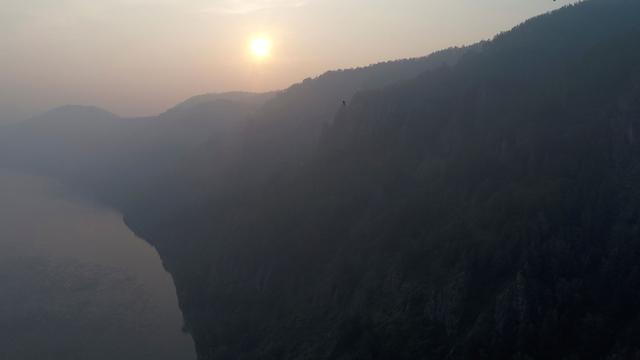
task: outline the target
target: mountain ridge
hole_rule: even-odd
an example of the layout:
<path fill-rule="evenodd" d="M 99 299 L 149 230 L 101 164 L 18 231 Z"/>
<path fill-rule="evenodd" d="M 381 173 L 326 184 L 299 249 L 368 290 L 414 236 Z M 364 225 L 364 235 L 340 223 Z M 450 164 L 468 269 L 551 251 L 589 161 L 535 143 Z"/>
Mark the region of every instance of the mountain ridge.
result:
<path fill-rule="evenodd" d="M 534 359 L 539 358 L 638 359 L 638 295 L 628 288 L 640 281 L 631 265 L 637 259 L 638 189 L 635 184 L 640 162 L 635 134 L 640 107 L 639 47 L 631 41 L 638 37 L 640 7 L 636 2 L 592 0 L 531 20 L 462 58 L 455 66 L 432 68 L 412 80 L 358 93 L 323 132 L 318 151 L 302 164 L 291 163 L 255 182 L 248 172 L 249 181 L 230 193 L 220 194 L 180 215 L 170 214 L 156 224 L 134 216 L 127 218 L 133 228 L 156 245 L 175 277 L 187 326 L 194 336 L 201 359 L 251 358 L 326 359 Z"/>
<path fill-rule="evenodd" d="M 148 142 L 142 157 L 121 170 L 123 182 L 114 188 L 112 168 L 99 166 L 104 183 L 89 183 L 122 211 L 128 226 L 157 249 L 167 270 L 173 275 L 186 329 L 195 339 L 199 359 L 601 359 L 640 359 L 640 273 L 638 269 L 640 225 L 640 151 L 637 135 L 640 107 L 640 29 L 640 3 L 630 0 L 589 0 L 530 20 L 479 45 L 435 53 L 428 57 L 344 71 L 329 72 L 286 88 L 257 108 L 239 107 L 233 116 L 208 119 L 220 99 L 185 112 L 180 125 L 213 121 L 221 126 L 195 137 L 187 130 L 187 146 L 173 147 L 180 140 L 162 133 Z M 89 156 L 71 172 L 71 179 L 83 178 L 97 158 Z M 131 157 L 132 152 L 122 150 L 115 158 Z M 162 119 L 173 125 L 175 118 L 166 113 Z M 54 153 L 48 164 L 60 165 Z"/>

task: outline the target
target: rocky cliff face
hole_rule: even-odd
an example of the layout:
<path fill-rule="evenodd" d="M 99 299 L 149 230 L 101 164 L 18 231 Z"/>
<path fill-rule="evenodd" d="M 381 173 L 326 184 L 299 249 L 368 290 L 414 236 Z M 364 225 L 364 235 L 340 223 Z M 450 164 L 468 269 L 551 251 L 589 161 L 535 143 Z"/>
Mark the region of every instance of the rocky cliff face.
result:
<path fill-rule="evenodd" d="M 307 162 L 278 167 L 259 183 L 236 177 L 237 185 L 195 208 L 153 222 L 131 215 L 132 226 L 157 245 L 175 279 L 189 331 L 194 335 L 201 359 L 631 359 L 640 357 L 638 245 L 640 150 L 636 135 L 640 112 L 640 48 L 635 40 L 640 34 L 640 5 L 636 2 L 591 0 L 530 21 L 484 45 L 481 52 L 470 54 L 453 66 L 431 70 L 413 80 L 356 95 L 323 132 L 319 145 Z"/>

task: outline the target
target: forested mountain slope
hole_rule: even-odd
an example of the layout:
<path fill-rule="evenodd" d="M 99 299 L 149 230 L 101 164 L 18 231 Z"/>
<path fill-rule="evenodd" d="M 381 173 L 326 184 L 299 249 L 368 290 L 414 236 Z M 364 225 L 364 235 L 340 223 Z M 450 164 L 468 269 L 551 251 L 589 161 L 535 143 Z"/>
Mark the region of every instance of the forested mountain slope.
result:
<path fill-rule="evenodd" d="M 296 166 L 307 161 L 316 148 L 323 129 L 331 123 L 337 111 L 350 102 L 352 97 L 359 92 L 383 87 L 411 79 L 426 71 L 457 63 L 464 55 L 481 49 L 482 43 L 468 47 L 451 48 L 433 53 L 426 57 L 380 63 L 361 68 L 331 71 L 313 79 L 308 79 L 285 90 L 268 103 L 251 120 L 244 135 L 244 150 L 246 154 L 242 160 L 243 177 L 252 179 L 256 184 L 291 166 Z"/>
<path fill-rule="evenodd" d="M 0 128 L 0 165 L 56 177 L 125 212 L 129 226 L 156 246 L 175 281 L 187 328 L 194 337 L 200 359 L 640 359 L 640 139 L 640 3 L 632 0 L 589 0 L 527 22 L 480 45 L 436 53 L 428 57 L 327 73 L 278 93 L 198 96 L 155 118 L 123 119 L 95 107 L 62 107 L 38 118 Z"/>
<path fill-rule="evenodd" d="M 175 280 L 188 329 L 193 335 L 202 359 L 640 359 L 640 142 L 638 138 L 640 106 L 640 2 L 627 0 L 590 0 L 529 21 L 483 45 L 482 51 L 466 55 L 455 66 L 435 68 L 410 81 L 357 94 L 325 129 L 317 149 L 304 161 L 277 171 L 238 171 L 233 181 L 238 185 L 210 195 L 211 202 L 152 220 L 142 205 L 128 215 L 128 223 L 157 247 Z M 272 130 L 282 139 L 299 134 L 297 122 L 284 119 Z M 275 154 L 296 153 L 299 143 L 287 140 L 276 144 Z M 246 157 L 266 145 L 248 134 Z M 254 163 L 275 167 L 270 153 Z"/>
<path fill-rule="evenodd" d="M 163 207 L 186 206 L 213 193 L 214 183 L 220 183 L 220 187 L 234 186 L 238 171 L 253 172 L 259 167 L 263 174 L 271 175 L 292 162 L 308 157 L 317 144 L 322 127 L 331 120 L 341 105 L 360 89 L 371 89 L 414 77 L 426 70 L 455 63 L 469 48 L 453 48 L 421 58 L 386 62 L 361 68 L 330 72 L 279 92 L 258 93 L 234 92 L 194 96 L 160 115 L 140 118 L 121 118 L 101 109 L 85 106 L 64 106 L 26 121 L 0 127 L 0 165 L 54 177 L 95 196 L 104 202 L 123 209 L 137 206 L 141 199 L 156 199 L 161 202 L 153 206 L 162 212 Z M 283 153 L 279 150 L 283 147 L 296 147 L 298 151 Z M 260 156 L 268 157 L 269 161 L 257 161 Z"/>
<path fill-rule="evenodd" d="M 331 71 L 312 79 L 307 79 L 280 92 L 270 93 L 266 103 L 248 117 L 242 126 L 221 135 L 215 134 L 206 142 L 184 156 L 179 163 L 172 166 L 172 172 L 160 178 L 150 178 L 138 197 L 128 205 L 136 215 L 146 217 L 145 221 L 164 222 L 166 217 L 172 218 L 176 212 L 193 212 L 208 201 L 217 201 L 220 196 L 257 189 L 276 178 L 300 166 L 311 158 L 318 146 L 323 131 L 333 121 L 335 114 L 345 106 L 358 91 L 375 89 L 411 79 L 426 71 L 452 65 L 466 54 L 482 50 L 482 43 L 467 47 L 446 49 L 421 58 L 391 61 L 360 68 Z M 175 108 L 179 109 L 216 98 L 216 94 L 195 97 Z M 229 93 L 232 97 L 250 101 L 256 97 L 241 93 Z"/>

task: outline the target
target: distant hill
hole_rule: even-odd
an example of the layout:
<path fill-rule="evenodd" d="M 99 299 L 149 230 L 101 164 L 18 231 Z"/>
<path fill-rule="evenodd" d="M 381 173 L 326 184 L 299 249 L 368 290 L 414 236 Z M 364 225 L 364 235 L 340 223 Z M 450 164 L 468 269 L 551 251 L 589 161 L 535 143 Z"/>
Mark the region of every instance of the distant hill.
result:
<path fill-rule="evenodd" d="M 57 178 L 89 193 L 112 205 L 124 206 L 141 188 L 145 188 L 152 179 L 161 178 L 172 171 L 184 156 L 202 144 L 223 138 L 243 127 L 248 116 L 261 106 L 260 95 L 251 96 L 247 94 L 247 101 L 237 97 L 230 101 L 224 96 L 218 99 L 193 101 L 187 106 L 181 106 L 170 110 L 158 116 L 139 118 L 121 118 L 99 108 L 84 106 L 66 106 L 51 110 L 34 118 L 0 128 L 0 166 L 13 168 Z"/>
<path fill-rule="evenodd" d="M 261 106 L 266 102 L 276 96 L 276 92 L 257 93 L 241 92 L 227 92 L 225 93 L 213 93 L 194 96 L 177 105 L 168 112 L 177 111 L 207 103 L 211 103 L 216 101 L 223 100 L 239 103 L 250 104 L 257 106 Z"/>

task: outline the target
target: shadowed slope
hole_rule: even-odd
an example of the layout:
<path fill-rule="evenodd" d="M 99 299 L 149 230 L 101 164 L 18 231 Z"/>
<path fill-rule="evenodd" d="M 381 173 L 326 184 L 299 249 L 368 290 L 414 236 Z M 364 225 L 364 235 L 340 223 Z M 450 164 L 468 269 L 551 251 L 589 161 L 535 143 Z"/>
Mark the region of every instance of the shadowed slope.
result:
<path fill-rule="evenodd" d="M 483 46 L 483 51 L 464 57 L 456 66 L 429 71 L 412 81 L 358 94 L 325 130 L 318 151 L 304 162 L 273 172 L 272 152 L 254 162 L 266 165 L 267 172 L 239 172 L 234 190 L 220 194 L 206 206 L 194 207 L 162 225 L 133 220 L 132 225 L 158 246 L 175 278 L 187 321 L 202 359 L 250 358 L 271 359 L 529 359 L 541 358 L 626 359 L 637 358 L 640 298 L 635 290 L 640 281 L 636 267 L 638 227 L 640 156 L 636 134 L 640 112 L 640 49 L 635 41 L 640 35 L 640 6 L 637 2 L 593 0 L 533 19 Z M 274 127 L 275 138 L 298 135 L 296 120 L 283 120 Z M 248 135 L 248 149 L 260 149 L 266 143 Z M 297 142 L 283 142 L 282 153 L 298 151 Z"/>

